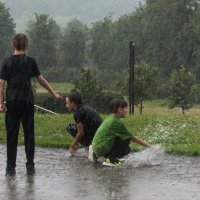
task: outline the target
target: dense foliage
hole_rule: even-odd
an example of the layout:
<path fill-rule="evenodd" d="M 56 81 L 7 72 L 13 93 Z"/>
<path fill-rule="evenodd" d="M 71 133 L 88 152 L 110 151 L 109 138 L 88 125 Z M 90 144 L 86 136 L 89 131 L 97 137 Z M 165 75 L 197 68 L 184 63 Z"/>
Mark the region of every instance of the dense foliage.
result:
<path fill-rule="evenodd" d="M 109 107 L 110 103 L 113 98 L 123 98 L 122 96 L 118 94 L 113 92 L 109 92 L 103 91 L 103 87 L 99 81 L 97 80 L 95 76 L 90 69 L 82 68 L 81 69 L 80 73 L 78 77 L 74 82 L 74 87 L 73 91 L 79 92 L 81 94 L 84 104 L 87 104 L 93 107 L 99 112 L 104 113 L 108 113 L 110 112 L 110 108 Z"/>
<path fill-rule="evenodd" d="M 59 36 L 61 36 L 60 29 L 57 25 L 55 21 L 47 15 L 45 14 L 35 14 L 35 21 L 31 21 L 29 25 L 27 33 L 30 41 L 29 54 L 34 57 L 37 61 L 41 69 L 44 70 L 48 68 L 54 67 L 59 64 L 58 63 L 58 55 L 59 57 L 58 48 L 59 48 L 58 44 L 59 40 Z"/>
<path fill-rule="evenodd" d="M 200 8 L 199 1 L 195 0 L 179 0 L 181 1 L 166 0 L 160 1 L 146 0 L 144 4 L 140 4 L 140 6 L 130 14 L 124 15 L 114 22 L 111 15 L 101 20 L 94 23 L 90 27 L 77 20 L 73 20 L 67 24 L 65 30 L 60 30 L 55 21 L 46 14 L 36 14 L 35 19 L 30 22 L 27 31 L 31 41 L 30 54 L 36 57 L 42 68 L 47 68 L 52 71 L 52 67 L 62 71 L 61 76 L 54 76 L 54 81 L 59 81 L 62 76 L 66 76 L 66 82 L 69 78 L 67 71 L 74 71 L 70 68 L 79 68 L 87 66 L 99 71 L 98 75 L 103 73 L 105 77 L 103 77 L 103 82 L 109 82 L 108 74 L 112 73 L 114 79 L 116 72 L 122 72 L 128 68 L 129 62 L 129 41 L 133 39 L 135 46 L 136 63 L 143 61 L 149 65 L 157 68 L 160 74 L 159 79 L 168 81 L 172 72 L 178 67 L 184 65 L 186 69 L 198 75 L 199 55 L 199 40 L 200 26 L 198 22 L 200 17 Z"/>
<path fill-rule="evenodd" d="M 194 92 L 195 80 L 195 76 L 191 73 L 186 71 L 184 67 L 183 66 L 178 70 L 176 70 L 172 73 L 170 81 L 170 89 L 171 93 L 170 100 L 171 100 L 170 105 L 171 108 L 177 107 L 181 107 L 182 109 L 183 114 L 185 114 L 185 110 L 190 108 L 192 107 L 192 103 L 194 103 Z"/>
<path fill-rule="evenodd" d="M 128 95 L 128 87 L 127 83 L 129 63 L 129 40 L 134 41 L 135 51 L 135 64 L 145 63 L 152 71 L 147 73 L 154 74 L 154 69 L 156 69 L 157 76 L 154 75 L 153 82 L 148 80 L 149 77 L 145 75 L 143 82 L 152 84 L 145 84 L 143 88 L 139 85 L 136 89 L 137 104 L 141 98 L 141 94 L 144 90 L 153 91 L 150 95 L 143 94 L 143 99 L 163 98 L 167 98 L 171 96 L 179 96 L 179 92 L 175 90 L 169 90 L 172 76 L 174 76 L 174 71 L 184 66 L 186 73 L 195 74 L 196 76 L 194 83 L 196 87 L 193 91 L 193 97 L 197 103 L 199 101 L 198 88 L 200 75 L 199 71 L 200 59 L 200 40 L 199 36 L 200 32 L 200 0 L 146 0 L 141 4 L 132 13 L 124 15 L 115 21 L 113 21 L 112 16 L 108 16 L 88 26 L 77 20 L 71 20 L 62 31 L 52 18 L 46 14 L 35 14 L 35 20 L 32 20 L 27 28 L 27 33 L 30 39 L 30 47 L 29 54 L 36 58 L 44 75 L 49 81 L 60 82 L 72 82 L 77 79 L 81 68 L 86 66 L 94 72 L 95 76 L 104 89 L 113 91 L 124 95 Z M 13 20 L 9 15 L 9 10 L 1 2 L 0 6 L 1 28 L 0 34 L 3 42 L 1 54 L 4 55 L 8 45 L 8 40 L 13 34 L 14 25 Z M 137 75 L 137 64 L 134 71 Z"/>
<path fill-rule="evenodd" d="M 4 4 L 0 2 L 0 60 L 7 55 L 9 54 L 7 53 L 11 53 L 10 44 L 11 46 L 11 39 L 14 35 L 15 33 L 14 28 L 15 30 L 15 25 L 14 21 L 9 12 L 9 8 L 6 8 Z"/>

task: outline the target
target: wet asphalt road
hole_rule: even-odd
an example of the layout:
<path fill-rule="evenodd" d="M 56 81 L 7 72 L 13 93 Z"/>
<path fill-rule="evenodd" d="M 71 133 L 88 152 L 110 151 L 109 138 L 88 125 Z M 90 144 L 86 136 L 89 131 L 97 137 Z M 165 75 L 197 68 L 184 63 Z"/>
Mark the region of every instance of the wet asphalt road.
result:
<path fill-rule="evenodd" d="M 68 200 L 66 199 L 75 200 L 126 200 L 200 200 L 200 157 L 171 156 L 164 154 L 160 155 L 157 160 L 148 153 L 138 153 L 130 155 L 128 164 L 125 167 L 113 168 L 104 167 L 100 164 L 89 163 L 86 157 L 71 157 L 69 153 L 64 149 L 56 149 L 36 148 L 35 160 L 36 170 L 36 175 L 30 176 L 26 175 L 24 146 L 18 148 L 18 157 L 17 159 L 16 178 L 5 177 L 6 149 L 6 145 L 0 145 L 0 200 Z"/>

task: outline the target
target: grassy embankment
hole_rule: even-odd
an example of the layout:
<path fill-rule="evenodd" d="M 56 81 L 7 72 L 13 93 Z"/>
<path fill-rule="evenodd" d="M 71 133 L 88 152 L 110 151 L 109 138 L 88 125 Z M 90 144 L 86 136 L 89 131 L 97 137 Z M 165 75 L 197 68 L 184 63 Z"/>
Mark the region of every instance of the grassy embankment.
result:
<path fill-rule="evenodd" d="M 150 102 L 146 102 L 144 105 L 143 115 L 139 115 L 137 107 L 134 117 L 133 115 L 129 115 L 124 119 L 123 119 L 129 130 L 133 132 L 133 134 L 137 135 L 144 140 L 152 144 L 161 144 L 166 148 L 166 152 L 174 154 L 195 155 L 200 155 L 200 110 L 197 105 L 192 109 L 186 112 L 186 116 L 185 117 L 179 109 L 175 109 L 171 110 L 166 107 L 160 107 L 161 101 L 154 101 Z M 57 116 L 46 114 L 42 114 L 36 113 L 35 118 L 35 131 L 36 145 L 44 147 L 61 147 L 68 148 L 72 140 L 72 139 L 67 133 L 65 129 L 67 123 L 73 122 L 73 115 L 63 115 Z M 6 141 L 4 121 L 4 114 L 0 114 L 0 143 L 5 143 Z M 20 130 L 19 143 L 22 144 L 23 142 L 23 137 L 22 130 Z M 135 150 L 137 150 L 141 147 L 135 144 L 130 145 Z M 104 118 L 105 116 L 101 116 Z"/>
<path fill-rule="evenodd" d="M 50 83 L 54 90 L 61 93 L 67 93 L 71 91 L 72 88 L 73 90 L 73 84 L 69 83 Z M 47 93 L 47 90 L 46 90 L 42 87 L 38 84 L 40 83 L 36 83 L 36 88 L 37 86 L 36 92 L 39 93 Z"/>

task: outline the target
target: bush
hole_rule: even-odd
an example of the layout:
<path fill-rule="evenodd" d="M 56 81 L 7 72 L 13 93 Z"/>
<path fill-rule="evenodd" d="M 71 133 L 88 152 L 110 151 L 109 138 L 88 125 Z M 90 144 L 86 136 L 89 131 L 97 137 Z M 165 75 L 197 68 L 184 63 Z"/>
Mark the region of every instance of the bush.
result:
<path fill-rule="evenodd" d="M 119 94 L 112 92 L 104 92 L 106 93 L 102 93 L 101 99 L 96 103 L 99 103 L 98 107 L 95 105 L 93 105 L 98 111 L 102 113 L 107 114 L 113 112 L 110 110 L 110 106 L 109 106 L 112 99 L 117 98 L 123 99 L 123 96 Z"/>
<path fill-rule="evenodd" d="M 52 111 L 58 113 L 65 113 L 67 112 L 65 106 L 65 101 L 61 101 L 55 102 L 51 95 L 47 93 L 40 93 L 35 95 L 35 104 L 39 106 Z M 64 96 L 64 94 L 62 94 L 60 95 Z M 41 110 L 38 111 L 42 112 Z"/>
<path fill-rule="evenodd" d="M 99 112 L 102 113 L 109 113 L 110 111 L 109 105 L 111 100 L 114 98 L 124 98 L 120 94 L 113 92 L 103 91 L 103 88 L 101 84 L 97 80 L 95 76 L 90 69 L 88 69 L 82 68 L 80 74 L 78 74 L 77 78 L 74 83 L 74 89 L 70 92 L 79 92 L 83 100 L 83 103 L 89 105 Z M 67 111 L 65 107 L 65 99 L 64 101 L 60 101 L 55 103 L 52 97 L 47 93 L 39 93 L 35 95 L 35 104 L 41 107 L 43 107 L 57 113 L 66 113 Z M 67 95 L 63 93 L 62 96 L 63 96 Z"/>
<path fill-rule="evenodd" d="M 71 68 L 52 67 L 47 69 L 43 71 L 42 72 L 42 73 L 48 81 L 53 82 L 70 82 L 75 79 L 77 69 Z"/>
<path fill-rule="evenodd" d="M 55 102 L 51 95 L 50 95 L 47 93 L 40 93 L 35 95 L 35 105 L 37 105 L 44 108 L 57 113 L 59 114 L 68 112 L 67 111 L 65 105 L 65 101 L 61 101 Z M 105 114 L 110 113 L 110 110 L 109 105 L 112 99 L 115 98 L 124 98 L 119 94 L 118 94 L 110 92 L 102 92 L 101 96 L 100 96 L 94 101 L 92 100 L 88 102 L 88 98 L 87 101 L 86 101 L 83 96 L 83 100 L 84 104 L 88 104 L 89 105 L 99 112 Z M 45 111 L 38 109 L 38 111 L 43 113 Z M 63 97 L 67 94 L 61 94 Z M 91 98 L 91 95 L 90 96 Z"/>
<path fill-rule="evenodd" d="M 97 110 L 99 112 L 104 113 L 108 113 L 110 112 L 109 107 L 110 101 L 114 98 L 122 98 L 122 95 L 116 94 L 118 93 L 108 92 L 103 92 L 103 88 L 101 84 L 96 78 L 95 76 L 90 69 L 81 68 L 81 70 L 80 74 L 74 83 L 75 86 L 73 91 L 78 92 L 79 92 L 83 100 L 84 104 L 87 104 L 91 106 Z"/>

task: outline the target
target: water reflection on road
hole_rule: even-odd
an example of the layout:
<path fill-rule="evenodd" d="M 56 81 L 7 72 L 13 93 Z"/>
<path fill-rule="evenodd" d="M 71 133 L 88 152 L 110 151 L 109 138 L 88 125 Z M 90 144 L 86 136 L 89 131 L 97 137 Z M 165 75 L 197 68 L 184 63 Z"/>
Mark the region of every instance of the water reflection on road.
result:
<path fill-rule="evenodd" d="M 69 153 L 63 149 L 50 149 L 36 148 L 36 152 L 35 161 L 37 174 L 34 176 L 27 176 L 25 169 L 25 160 L 24 147 L 18 147 L 17 173 L 15 178 L 9 178 L 5 177 L 6 146 L 0 144 L 0 200 L 59 200 L 63 200 L 67 199 L 74 200 L 89 200 L 93 199 L 98 200 L 150 200 L 200 200 L 199 190 L 200 186 L 200 157 L 171 156 L 163 154 L 160 161 L 160 165 L 135 165 L 136 162 L 143 163 L 136 158 L 142 154 L 131 155 L 131 163 L 125 168 L 110 168 L 104 167 L 99 164 L 95 165 L 91 163 L 85 158 L 77 157 L 70 157 Z"/>

